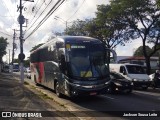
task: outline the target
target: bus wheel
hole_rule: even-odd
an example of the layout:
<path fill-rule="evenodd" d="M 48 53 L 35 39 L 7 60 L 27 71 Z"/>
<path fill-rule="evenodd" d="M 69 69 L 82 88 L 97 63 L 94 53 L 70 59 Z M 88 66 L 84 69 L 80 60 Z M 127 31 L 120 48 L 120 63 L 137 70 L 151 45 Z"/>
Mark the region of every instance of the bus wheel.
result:
<path fill-rule="evenodd" d="M 61 95 L 60 90 L 59 84 L 60 83 L 56 82 L 56 86 L 55 90 L 56 94 L 58 97 L 62 97 L 62 93 Z"/>

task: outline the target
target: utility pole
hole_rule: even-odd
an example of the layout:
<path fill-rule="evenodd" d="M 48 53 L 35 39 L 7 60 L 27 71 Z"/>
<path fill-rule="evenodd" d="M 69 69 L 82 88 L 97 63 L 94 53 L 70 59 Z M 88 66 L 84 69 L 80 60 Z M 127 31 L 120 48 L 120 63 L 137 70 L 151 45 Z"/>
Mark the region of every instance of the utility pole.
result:
<path fill-rule="evenodd" d="M 20 3 L 19 8 L 20 14 L 18 18 L 18 21 L 20 25 L 20 38 L 19 36 L 20 42 L 20 53 L 18 57 L 20 61 L 20 77 L 22 85 L 24 82 L 24 70 L 23 67 L 24 69 L 23 65 L 25 56 L 23 52 L 23 40 L 24 42 L 23 35 L 23 31 L 22 27 L 24 26 L 21 26 L 25 23 L 25 19 L 23 15 L 22 14 L 23 5 L 22 7 L 22 0 L 20 0 Z M 23 1 L 27 1 L 34 2 L 33 0 L 32 1 L 30 0 L 23 0 Z"/>
<path fill-rule="evenodd" d="M 9 50 L 9 66 L 10 64 L 10 48 Z"/>
<path fill-rule="evenodd" d="M 24 16 L 22 15 L 22 11 L 23 7 L 22 4 L 22 0 L 20 0 L 20 7 L 19 5 L 20 14 L 18 18 L 18 21 L 20 25 L 20 38 L 19 36 L 20 42 L 20 53 L 18 57 L 20 61 L 20 77 L 22 85 L 24 82 L 24 76 L 23 65 L 23 61 L 25 57 L 24 53 L 23 52 L 23 37 L 22 33 L 23 35 L 22 31 L 23 33 L 22 28 L 22 24 L 23 26 L 25 19 L 24 21 Z"/>
<path fill-rule="evenodd" d="M 66 22 L 66 35 L 68 31 L 67 21 Z"/>
<path fill-rule="evenodd" d="M 12 56 L 12 66 L 14 61 L 14 56 L 15 44 L 15 35 L 16 37 L 15 28 L 14 30 L 13 39 L 13 43 Z"/>
<path fill-rule="evenodd" d="M 54 19 L 58 20 L 59 18 L 61 21 L 61 22 L 65 23 L 66 30 L 66 34 L 67 36 L 68 28 L 68 23 L 72 23 L 73 22 L 68 22 L 68 20 L 65 20 L 57 16 L 56 15 Z"/>

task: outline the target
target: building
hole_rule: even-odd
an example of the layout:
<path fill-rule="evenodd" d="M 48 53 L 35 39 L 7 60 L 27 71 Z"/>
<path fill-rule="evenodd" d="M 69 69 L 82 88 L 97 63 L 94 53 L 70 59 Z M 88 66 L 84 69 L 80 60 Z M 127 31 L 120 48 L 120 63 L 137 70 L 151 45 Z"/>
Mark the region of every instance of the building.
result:
<path fill-rule="evenodd" d="M 125 58 L 118 61 L 118 63 L 125 63 L 138 64 L 146 66 L 145 57 L 127 57 L 129 58 Z M 151 69 L 158 69 L 160 67 L 159 64 L 159 57 L 151 57 L 150 60 Z"/>

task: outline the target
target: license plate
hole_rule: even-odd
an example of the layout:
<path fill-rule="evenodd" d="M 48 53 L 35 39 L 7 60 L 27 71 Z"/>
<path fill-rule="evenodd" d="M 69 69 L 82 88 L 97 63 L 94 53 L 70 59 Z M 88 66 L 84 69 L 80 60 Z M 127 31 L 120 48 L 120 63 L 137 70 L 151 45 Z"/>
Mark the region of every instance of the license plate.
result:
<path fill-rule="evenodd" d="M 142 87 L 148 87 L 146 85 L 142 85 Z"/>
<path fill-rule="evenodd" d="M 96 92 L 92 92 L 92 93 L 89 94 L 91 95 L 97 95 L 97 93 Z"/>

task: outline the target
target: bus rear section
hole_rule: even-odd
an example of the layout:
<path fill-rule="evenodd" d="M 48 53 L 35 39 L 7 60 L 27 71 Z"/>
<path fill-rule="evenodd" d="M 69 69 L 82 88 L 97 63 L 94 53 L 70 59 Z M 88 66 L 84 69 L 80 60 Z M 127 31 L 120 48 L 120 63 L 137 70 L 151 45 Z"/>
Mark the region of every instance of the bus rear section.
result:
<path fill-rule="evenodd" d="M 19 72 L 20 68 L 19 70 L 19 63 L 13 63 L 13 72 Z"/>
<path fill-rule="evenodd" d="M 31 73 L 35 73 L 31 76 L 37 84 L 41 84 L 55 90 L 57 95 L 60 96 L 63 94 L 71 97 L 75 96 L 79 96 L 104 94 L 108 91 L 107 90 L 110 80 L 109 73 L 109 69 L 108 65 L 107 56 L 108 48 L 107 51 L 104 45 L 101 41 L 93 38 L 85 37 L 63 37 L 61 38 L 56 38 L 48 44 L 47 43 L 43 46 L 42 46 L 35 51 L 31 53 Z M 44 56 L 47 55 L 46 57 Z M 44 58 L 46 59 L 41 59 Z"/>

